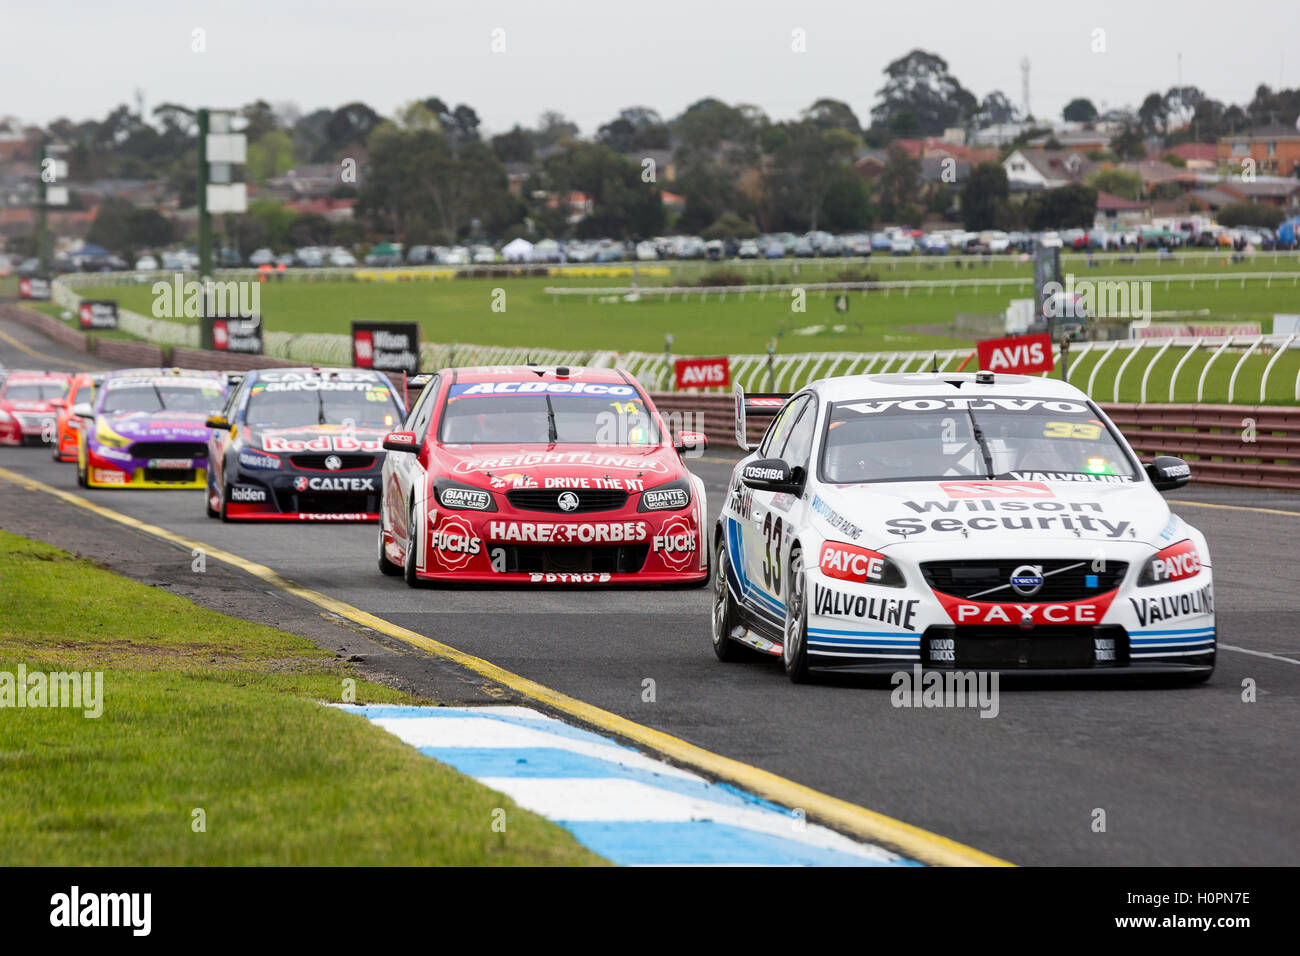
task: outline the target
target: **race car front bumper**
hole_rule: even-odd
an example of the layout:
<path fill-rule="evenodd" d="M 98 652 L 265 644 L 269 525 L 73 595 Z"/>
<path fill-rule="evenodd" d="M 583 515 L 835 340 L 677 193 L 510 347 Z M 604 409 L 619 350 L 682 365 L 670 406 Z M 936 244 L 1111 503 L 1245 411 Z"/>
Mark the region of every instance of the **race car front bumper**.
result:
<path fill-rule="evenodd" d="M 1211 572 L 1208 565 L 1192 580 L 1150 587 L 1135 587 L 1138 572 L 1136 562 L 1113 589 L 1075 600 L 1051 602 L 966 600 L 915 586 L 895 588 L 855 583 L 828 577 L 815 567 L 808 570 L 808 663 L 811 668 L 863 673 L 888 673 L 918 665 L 926 669 L 1045 674 L 1206 674 L 1215 666 L 1216 632 Z"/>
<path fill-rule="evenodd" d="M 365 472 L 324 472 L 292 470 L 259 472 L 243 469 L 227 478 L 229 498 L 226 504 L 226 515 L 229 520 L 276 521 L 307 523 L 345 523 L 378 521 L 379 515 L 380 470 L 376 468 Z M 210 505 L 215 509 L 220 501 L 217 489 L 208 488 Z"/>
<path fill-rule="evenodd" d="M 422 579 L 490 584 L 613 585 L 660 585 L 701 583 L 709 574 L 707 549 L 703 547 L 696 503 L 685 509 L 671 512 L 592 513 L 569 518 L 554 515 L 483 513 L 437 510 L 430 512 L 417 559 L 417 574 Z"/>

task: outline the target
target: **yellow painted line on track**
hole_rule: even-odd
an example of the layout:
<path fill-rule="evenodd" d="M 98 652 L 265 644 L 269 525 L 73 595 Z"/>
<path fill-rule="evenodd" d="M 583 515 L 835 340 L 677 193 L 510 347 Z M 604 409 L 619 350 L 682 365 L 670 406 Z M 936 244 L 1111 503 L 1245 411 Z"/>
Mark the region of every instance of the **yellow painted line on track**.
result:
<path fill-rule="evenodd" d="M 1232 510 L 1284 516 L 1300 517 L 1300 511 L 1292 511 L 1259 507 L 1204 502 L 1174 499 L 1168 499 L 1168 503 L 1172 505 L 1185 505 L 1189 506 L 1223 510 Z"/>
<path fill-rule="evenodd" d="M 823 793 L 780 776 L 715 753 L 564 694 L 443 643 L 397 625 L 341 601 L 289 581 L 270 568 L 98 504 L 83 497 L 0 467 L 0 478 L 32 491 L 44 493 L 113 521 L 193 550 L 202 549 L 207 556 L 238 568 L 290 594 L 340 616 L 456 664 L 539 703 L 601 729 L 640 744 L 671 759 L 786 807 L 803 809 L 805 814 L 866 840 L 885 844 L 918 861 L 935 865 L 960 866 L 1008 866 L 1012 864 L 958 842 Z"/>
<path fill-rule="evenodd" d="M 86 371 L 97 370 L 99 366 L 80 362 L 73 360 L 60 359 L 35 350 L 24 343 L 0 330 L 0 340 L 17 349 L 29 356 L 42 361 L 59 365 L 67 365 Z"/>

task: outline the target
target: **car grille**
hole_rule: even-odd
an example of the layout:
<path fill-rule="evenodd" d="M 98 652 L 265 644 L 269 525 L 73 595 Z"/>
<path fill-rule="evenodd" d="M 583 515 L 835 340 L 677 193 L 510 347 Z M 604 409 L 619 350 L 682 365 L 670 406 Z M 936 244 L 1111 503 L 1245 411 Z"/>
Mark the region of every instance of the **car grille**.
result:
<path fill-rule="evenodd" d="M 180 442 L 142 441 L 133 443 L 128 449 L 131 456 L 138 459 L 153 459 L 157 458 L 172 459 L 205 459 L 207 455 L 207 447 L 205 443 L 197 442 Z"/>
<path fill-rule="evenodd" d="M 571 514 L 617 510 L 627 504 L 628 492 L 620 490 L 596 489 L 516 489 L 507 492 L 507 499 L 512 507 L 521 510 Z M 578 500 L 578 507 L 567 512 L 559 506 L 559 496 L 572 493 Z"/>
<path fill-rule="evenodd" d="M 297 493 L 280 489 L 277 493 L 281 511 L 290 512 L 324 514 L 334 514 L 375 513 L 378 509 L 378 497 L 372 494 L 344 493 Z"/>
<path fill-rule="evenodd" d="M 147 482 L 174 483 L 194 483 L 196 476 L 196 469 L 192 468 L 185 469 L 165 468 L 151 468 L 145 467 L 143 471 L 143 480 Z"/>
<path fill-rule="evenodd" d="M 1071 625 L 1023 631 L 1016 627 L 982 626 L 932 626 L 924 632 L 921 643 L 922 664 L 927 667 L 945 668 L 1054 669 L 1126 666 L 1130 661 L 1128 633 L 1118 625 L 1086 626 Z M 948 656 L 936 648 L 936 643 L 943 648 L 951 646 L 953 653 Z"/>
<path fill-rule="evenodd" d="M 643 568 L 649 549 L 648 545 L 564 546 L 536 546 L 492 545 L 492 552 L 500 548 L 504 553 L 504 573 L 532 573 L 545 572 L 568 573 L 637 573 Z"/>
<path fill-rule="evenodd" d="M 56 422 L 56 418 L 53 414 L 47 413 L 13 412 L 13 416 L 22 427 L 27 428 L 45 428 L 47 421 L 51 426 Z"/>
<path fill-rule="evenodd" d="M 372 454 L 335 454 L 341 463 L 339 470 L 353 470 L 368 469 L 374 467 L 376 462 L 376 456 Z M 320 453 L 308 454 L 291 454 L 290 461 L 296 468 L 310 470 L 328 470 L 325 461 L 332 455 Z"/>
<path fill-rule="evenodd" d="M 936 591 L 964 599 L 993 603 L 1055 603 L 1087 599 L 1111 591 L 1119 586 L 1128 568 L 1128 563 L 1108 560 L 1096 562 L 1089 558 L 1063 559 L 966 560 L 925 562 L 920 567 L 928 585 Z M 1041 566 L 1044 577 L 1042 588 L 1035 594 L 1028 596 L 1019 594 L 1008 585 L 1013 571 L 1024 565 Z M 1095 578 L 1095 586 L 1090 586 L 1090 578 Z"/>

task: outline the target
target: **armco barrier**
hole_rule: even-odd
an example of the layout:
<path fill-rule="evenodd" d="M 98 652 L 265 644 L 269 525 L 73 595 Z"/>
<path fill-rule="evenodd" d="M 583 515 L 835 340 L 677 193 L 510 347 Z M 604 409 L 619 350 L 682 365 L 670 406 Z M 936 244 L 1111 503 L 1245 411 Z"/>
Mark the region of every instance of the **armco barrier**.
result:
<path fill-rule="evenodd" d="M 1187 459 L 1194 482 L 1300 491 L 1300 408 L 1269 406 L 1112 404 L 1102 406 L 1144 461 L 1161 454 Z M 691 424 L 705 432 L 712 447 L 734 448 L 734 399 L 729 395 L 698 393 L 658 393 L 652 397 L 663 415 L 692 413 L 701 416 Z M 759 441 L 771 418 L 747 416 L 749 442 Z"/>

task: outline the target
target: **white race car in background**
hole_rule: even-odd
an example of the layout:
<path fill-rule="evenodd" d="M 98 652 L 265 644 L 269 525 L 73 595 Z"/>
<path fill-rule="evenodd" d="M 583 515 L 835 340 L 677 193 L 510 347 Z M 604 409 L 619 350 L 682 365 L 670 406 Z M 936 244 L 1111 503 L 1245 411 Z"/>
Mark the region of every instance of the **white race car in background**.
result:
<path fill-rule="evenodd" d="M 760 653 L 780 657 L 791 680 L 806 681 L 811 671 L 886 672 L 924 668 L 1067 674 L 1164 674 L 1199 682 L 1213 672 L 1216 636 L 1210 558 L 1204 535 L 1172 513 L 1159 492 L 1185 486 L 1191 473 L 1182 459 L 1161 456 L 1145 466 L 1106 415 L 1077 388 L 1045 378 L 979 372 L 864 375 L 821 380 L 790 396 L 736 392 L 737 441 L 750 454 L 736 465 L 713 537 L 715 567 L 712 636 L 716 656 L 727 662 Z M 780 407 L 757 448 L 746 445 L 746 416 Z"/>

